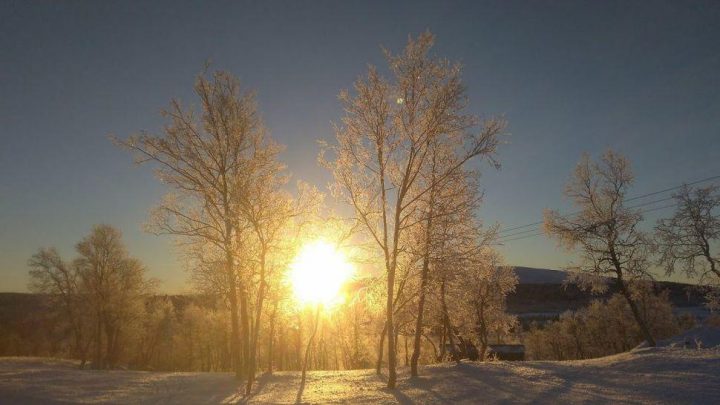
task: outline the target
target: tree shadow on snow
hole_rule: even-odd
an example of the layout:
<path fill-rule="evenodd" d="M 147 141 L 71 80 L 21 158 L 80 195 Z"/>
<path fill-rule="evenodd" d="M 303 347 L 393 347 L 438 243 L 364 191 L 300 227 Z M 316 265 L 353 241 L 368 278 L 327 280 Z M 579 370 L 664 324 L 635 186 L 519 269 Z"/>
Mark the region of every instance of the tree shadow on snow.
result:
<path fill-rule="evenodd" d="M 541 376 L 537 379 L 537 384 L 542 384 L 544 389 L 540 392 L 536 389 L 528 389 L 517 376 L 512 370 L 501 367 L 484 370 L 472 364 L 463 363 L 441 370 L 433 370 L 435 375 L 404 378 L 395 390 L 388 390 L 400 404 L 472 402 L 476 403 L 485 402 L 492 398 L 494 403 L 507 404 L 527 401 L 545 403 L 556 403 L 559 398 L 572 390 L 573 384 L 565 378 L 560 378 L 553 371 Z M 412 395 L 416 400 L 407 395 L 411 391 L 415 391 Z M 553 384 L 552 381 L 558 381 L 560 384 Z M 447 384 L 458 384 L 453 387 Z M 438 372 L 446 375 L 440 376 Z"/>

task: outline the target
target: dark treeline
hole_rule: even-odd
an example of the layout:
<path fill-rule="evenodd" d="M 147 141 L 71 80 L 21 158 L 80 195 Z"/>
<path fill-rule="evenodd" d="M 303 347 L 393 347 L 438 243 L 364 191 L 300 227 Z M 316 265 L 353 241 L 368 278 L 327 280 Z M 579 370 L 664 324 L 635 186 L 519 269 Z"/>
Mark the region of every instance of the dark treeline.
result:
<path fill-rule="evenodd" d="M 196 295 L 152 295 L 144 298 L 135 322 L 127 328 L 116 366 L 145 370 L 168 371 L 232 371 L 229 355 L 228 313 L 222 300 L 216 297 Z M 607 298 L 591 300 L 587 306 L 562 313 L 557 321 L 529 323 L 490 343 L 525 343 L 528 358 L 540 360 L 562 360 L 594 358 L 630 350 L 643 341 L 627 305 L 618 294 L 609 294 Z M 3 293 L 0 297 L 0 356 L 30 356 L 75 358 L 73 335 L 70 324 L 57 309 L 58 297 L 45 294 Z M 372 347 L 374 329 L 367 330 L 368 323 L 372 323 L 366 314 L 360 314 L 358 304 L 343 308 L 343 315 L 352 317 L 343 321 L 340 316 L 326 319 L 317 343 L 312 347 L 309 368 L 330 370 L 374 367 L 376 354 Z M 640 301 L 643 314 L 652 326 L 652 333 L 660 340 L 697 325 L 693 316 L 673 314 L 669 290 L 646 291 Z M 301 328 L 303 319 L 297 318 L 292 323 L 274 326 L 279 330 L 272 359 L 268 358 L 268 345 L 260 354 L 262 369 L 287 370 L 300 370 L 303 338 Z M 407 346 L 412 335 L 399 334 L 399 351 L 402 364 L 408 365 L 411 352 Z M 513 296 L 514 301 L 534 302 L 538 299 L 563 300 L 556 293 L 532 294 L 524 298 Z M 427 345 L 434 358 L 424 358 L 428 362 L 437 361 L 439 347 Z"/>
<path fill-rule="evenodd" d="M 196 295 L 152 295 L 142 299 L 134 319 L 123 327 L 123 339 L 117 341 L 113 364 L 104 359 L 100 362 L 88 361 L 85 367 L 122 368 L 162 371 L 231 371 L 228 312 L 219 298 Z M 0 356 L 58 357 L 79 359 L 72 323 L 57 309 L 58 296 L 45 294 L 0 293 Z M 372 365 L 366 342 L 370 334 L 363 332 L 357 337 L 361 347 L 352 347 L 353 336 L 346 336 L 341 340 L 336 334 L 340 319 L 325 320 L 329 327 L 320 330 L 320 339 L 313 348 L 309 368 L 314 369 L 368 368 Z M 279 331 L 273 354 L 272 365 L 274 370 L 298 370 L 302 368 L 301 357 L 304 330 L 300 318 L 294 322 L 275 326 Z M 270 360 L 266 350 L 260 354 L 262 369 L 267 369 Z M 94 352 L 96 342 L 89 333 L 87 344 L 90 352 Z"/>
<path fill-rule="evenodd" d="M 76 257 L 71 260 L 63 259 L 54 248 L 40 249 L 29 261 L 32 294 L 6 294 L 0 310 L 0 355 L 45 356 L 79 359 L 81 367 L 179 371 L 233 371 L 230 304 L 225 296 L 210 294 L 171 296 L 156 294 L 156 282 L 146 278 L 144 266 L 125 249 L 120 231 L 108 225 L 98 225 L 76 245 Z M 259 332 L 257 360 L 259 370 L 342 369 L 368 368 L 384 362 L 377 354 L 376 341 L 384 327 L 372 278 L 358 281 L 347 287 L 346 299 L 319 319 L 288 296 L 266 308 L 268 321 Z M 456 295 L 467 291 L 449 282 L 443 292 L 447 304 L 428 313 L 428 328 L 421 343 L 426 352 L 419 360 L 424 363 L 439 361 L 452 356 L 444 340 L 473 341 L 486 344 L 512 338 L 514 318 L 503 314 L 505 291 L 500 283 L 513 287 L 516 281 L 508 268 L 482 268 L 484 281 L 476 280 L 474 286 L 485 286 L 482 294 L 484 315 L 465 314 L 462 310 L 476 308 L 463 305 Z M 413 350 L 412 311 L 398 313 L 399 326 L 395 332 L 396 350 L 408 366 Z M 479 319 L 485 326 L 484 330 L 474 328 Z M 317 330 L 317 337 L 309 339 L 312 330 Z M 433 291 L 428 298 L 434 301 L 438 298 Z M 451 322 L 453 329 L 444 329 Z M 303 356 L 307 350 L 307 365 Z"/>

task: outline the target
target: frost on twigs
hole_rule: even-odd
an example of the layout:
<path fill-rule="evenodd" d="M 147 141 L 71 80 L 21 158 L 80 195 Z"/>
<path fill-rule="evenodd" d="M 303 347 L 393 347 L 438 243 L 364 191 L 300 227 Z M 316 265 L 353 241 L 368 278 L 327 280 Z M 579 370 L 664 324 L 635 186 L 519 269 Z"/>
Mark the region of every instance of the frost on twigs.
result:
<path fill-rule="evenodd" d="M 575 267 L 572 267 L 567 270 L 568 275 L 563 282 L 564 286 L 576 285 L 579 289 L 588 290 L 594 294 L 602 294 L 608 291 L 609 285 L 609 278 L 597 274 L 593 272 L 582 271 Z"/>

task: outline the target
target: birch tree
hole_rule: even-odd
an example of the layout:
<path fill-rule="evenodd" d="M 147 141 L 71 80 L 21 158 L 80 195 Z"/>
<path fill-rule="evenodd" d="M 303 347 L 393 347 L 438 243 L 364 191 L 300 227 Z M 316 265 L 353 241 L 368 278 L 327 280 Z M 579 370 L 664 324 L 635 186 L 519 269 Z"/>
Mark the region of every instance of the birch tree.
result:
<path fill-rule="evenodd" d="M 496 119 L 481 120 L 463 113 L 467 102 L 460 76 L 461 65 L 428 55 L 435 39 L 431 33 L 425 33 L 414 39 L 410 38 L 403 52 L 397 55 L 384 51 L 392 79 L 385 79 L 374 66 L 369 67 L 368 74 L 355 81 L 354 92 L 344 91 L 339 95 L 345 111 L 342 123 L 336 129 L 336 144 L 324 148 L 321 159 L 333 174 L 335 182 L 332 188 L 334 195 L 351 205 L 366 234 L 374 242 L 383 258 L 383 266 L 386 277 L 386 334 L 388 341 L 388 388 L 394 388 L 396 383 L 396 367 L 394 310 L 397 266 L 409 250 L 405 243 L 405 234 L 411 229 L 422 199 L 432 189 L 432 184 L 419 184 L 420 172 L 428 163 L 432 144 L 435 139 L 455 137 L 463 140 L 463 147 L 455 164 L 445 168 L 435 177 L 438 182 L 460 169 L 470 160 L 479 156 L 493 156 L 498 143 L 498 136 L 504 128 L 504 122 Z M 332 154 L 330 160 L 323 157 Z"/>
<path fill-rule="evenodd" d="M 145 268 L 138 260 L 130 256 L 123 243 L 120 231 L 108 225 L 96 225 L 89 234 L 76 245 L 77 257 L 69 262 L 62 259 L 55 248 L 41 249 L 29 260 L 32 291 L 49 294 L 62 319 L 66 322 L 72 336 L 71 355 L 80 360 L 83 368 L 92 348 L 93 368 L 114 368 L 129 345 L 131 330 L 142 313 L 142 302 L 153 289 L 154 281 L 145 279 Z"/>
<path fill-rule="evenodd" d="M 656 228 L 661 256 L 660 263 L 664 265 L 668 275 L 680 270 L 689 277 L 698 277 L 702 279 L 711 276 L 720 280 L 720 255 L 713 251 L 714 244 L 720 237 L 720 194 L 717 187 L 712 186 L 693 190 L 685 186 L 674 198 L 678 204 L 677 208 L 672 217 L 659 220 Z"/>
<path fill-rule="evenodd" d="M 499 324 L 500 314 L 504 312 L 504 299 L 509 290 L 503 285 L 492 298 L 485 296 L 485 301 L 478 303 L 479 297 L 489 290 L 482 287 L 492 284 L 498 270 L 499 258 L 488 246 L 496 233 L 496 226 L 485 230 L 476 215 L 476 209 L 480 201 L 477 184 L 465 175 L 458 178 L 455 186 L 448 189 L 447 194 L 439 199 L 436 209 L 437 213 L 430 260 L 432 268 L 432 275 L 429 280 L 434 298 L 436 324 L 434 329 L 440 337 L 438 360 L 445 357 L 447 341 L 455 359 L 459 361 L 458 351 L 465 356 L 468 347 L 466 339 L 478 335 L 477 325 L 482 321 L 492 325 L 488 329 L 500 330 Z M 480 313 L 482 319 L 475 319 L 477 304 L 485 311 Z M 493 315 L 498 315 L 496 319 L 490 320 Z M 501 287 L 498 283 L 491 288 Z"/>
<path fill-rule="evenodd" d="M 82 286 L 81 291 L 92 309 L 93 313 L 95 347 L 94 364 L 95 368 L 112 368 L 117 365 L 125 345 L 128 331 L 141 314 L 143 300 L 152 290 L 152 282 L 145 279 L 145 268 L 140 261 L 130 256 L 124 245 L 121 232 L 110 225 L 95 225 L 91 233 L 75 245 L 78 256 L 74 262 Z"/>
<path fill-rule="evenodd" d="M 81 361 L 80 368 L 83 368 L 87 360 L 89 348 L 92 343 L 90 327 L 90 308 L 88 301 L 82 297 L 82 281 L 74 263 L 63 260 L 55 248 L 42 248 L 32 256 L 28 263 L 31 269 L 29 273 L 30 277 L 30 290 L 36 293 L 48 294 L 53 302 L 53 306 L 67 322 L 73 338 L 71 353 Z"/>
<path fill-rule="evenodd" d="M 419 223 L 421 239 L 418 243 L 421 266 L 417 291 L 418 297 L 413 342 L 413 352 L 410 362 L 412 376 L 418 376 L 418 363 L 421 353 L 421 339 L 423 335 L 426 296 L 431 288 L 435 288 L 440 284 L 453 278 L 451 274 L 443 275 L 444 281 L 436 275 L 444 271 L 461 273 L 460 278 L 464 277 L 466 270 L 478 264 L 471 259 L 478 257 L 478 252 L 486 245 L 494 230 L 484 231 L 476 213 L 482 198 L 478 184 L 479 170 L 459 169 L 439 180 L 436 174 L 443 173 L 445 167 L 454 166 L 459 157 L 456 153 L 458 139 L 437 139 L 431 147 L 431 157 L 422 174 L 421 182 L 428 184 L 430 188 L 425 197 L 421 199 L 422 206 Z M 443 316 L 445 328 L 450 323 L 448 317 Z M 446 308 L 445 296 L 441 296 L 440 303 Z M 430 277 L 431 267 L 436 277 Z M 441 284 L 441 290 L 446 291 Z"/>
<path fill-rule="evenodd" d="M 716 186 L 693 189 L 686 186 L 673 196 L 678 205 L 676 210 L 672 217 L 659 220 L 656 227 L 657 244 L 660 256 L 659 263 L 664 266 L 668 275 L 680 271 L 689 277 L 698 278 L 702 284 L 708 284 L 716 290 L 720 284 L 720 253 L 717 249 L 720 238 L 720 194 Z M 708 295 L 710 307 L 718 307 L 718 296 L 711 291 Z"/>
<path fill-rule="evenodd" d="M 457 291 L 457 311 L 462 318 L 462 329 L 471 336 L 475 336 L 479 345 L 479 360 L 485 360 L 491 336 L 507 336 L 517 324 L 516 317 L 506 313 L 506 299 L 508 294 L 515 291 L 518 279 L 511 267 L 500 265 L 497 255 L 489 250 L 479 254 L 479 259 L 457 277 L 453 287 Z"/>
<path fill-rule="evenodd" d="M 646 342 L 651 346 L 655 346 L 655 341 L 633 295 L 634 284 L 638 281 L 649 277 L 650 239 L 637 228 L 642 218 L 639 210 L 624 206 L 626 194 L 634 179 L 627 159 L 612 150 L 607 150 L 598 161 L 594 163 L 587 154 L 583 155 L 566 187 L 565 192 L 579 210 L 578 214 L 563 216 L 554 210 L 546 210 L 544 217 L 544 232 L 554 238 L 566 249 L 578 251 L 582 262 L 573 270 L 589 273 L 595 282 L 603 282 L 604 277 L 612 277 L 622 295 L 626 300 Z"/>
<path fill-rule="evenodd" d="M 290 262 L 290 255 L 300 243 L 303 229 L 318 213 L 322 196 L 315 188 L 303 183 L 298 183 L 298 195 L 295 199 L 291 194 L 281 189 L 286 183 L 287 177 L 283 171 L 283 167 L 274 159 L 264 159 L 263 165 L 258 165 L 256 179 L 250 183 L 240 200 L 240 212 L 242 217 L 246 219 L 250 231 L 249 246 L 244 246 L 245 250 L 251 252 L 253 270 L 249 277 L 252 282 L 254 314 L 252 316 L 246 392 L 251 390 L 257 366 L 258 344 L 265 304 L 271 289 L 275 290 L 274 300 L 281 299 L 278 295 L 285 274 L 283 270 L 287 268 Z"/>
<path fill-rule="evenodd" d="M 278 153 L 278 146 L 268 139 L 252 93 L 241 89 L 239 81 L 227 72 L 217 72 L 208 77 L 201 75 L 196 79 L 194 90 L 201 103 L 200 114 L 184 107 L 175 99 L 163 113 L 168 120 L 162 135 L 153 135 L 144 132 L 124 140 L 114 139 L 117 143 L 135 153 L 137 163 L 154 163 L 160 180 L 173 190 L 154 211 L 149 228 L 157 234 L 171 234 L 201 244 L 218 252 L 216 261 L 222 265 L 231 319 L 231 355 L 237 379 L 243 377 L 249 372 L 242 364 L 249 361 L 251 340 L 249 280 L 242 270 L 250 267 L 247 258 L 239 255 L 248 236 L 247 220 L 242 216 L 241 203 L 247 199 L 247 191 Z"/>

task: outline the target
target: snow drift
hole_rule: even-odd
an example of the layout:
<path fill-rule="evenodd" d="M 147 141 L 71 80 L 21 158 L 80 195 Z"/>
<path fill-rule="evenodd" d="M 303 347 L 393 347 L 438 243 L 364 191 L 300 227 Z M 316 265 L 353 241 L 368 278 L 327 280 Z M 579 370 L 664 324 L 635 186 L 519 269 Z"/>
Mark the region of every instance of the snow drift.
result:
<path fill-rule="evenodd" d="M 593 360 L 558 362 L 512 362 L 444 364 L 423 367 L 420 378 L 412 379 L 402 368 L 398 389 L 393 391 L 384 389 L 384 378 L 371 370 L 310 372 L 302 398 L 305 403 L 371 403 L 375 404 L 410 403 L 580 403 L 720 403 L 720 349 L 688 349 L 677 347 L 639 348 L 631 352 Z M 36 358 L 1 358 L 0 363 L 0 404 L 77 403 L 176 403 L 199 404 L 234 403 L 296 403 L 300 376 L 295 372 L 283 372 L 261 377 L 252 396 L 244 399 L 230 373 L 171 373 L 128 371 L 104 371 L 78 370 L 72 361 Z"/>

